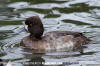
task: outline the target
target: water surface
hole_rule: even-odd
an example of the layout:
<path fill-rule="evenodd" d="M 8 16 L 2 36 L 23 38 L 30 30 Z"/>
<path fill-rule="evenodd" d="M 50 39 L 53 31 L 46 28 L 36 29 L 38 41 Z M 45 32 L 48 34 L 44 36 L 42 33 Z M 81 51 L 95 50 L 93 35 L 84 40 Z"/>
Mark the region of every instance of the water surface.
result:
<path fill-rule="evenodd" d="M 100 23 L 100 1 L 96 0 L 26 0 L 0 0 L 0 58 L 4 59 L 5 61 L 6 62 L 11 61 L 13 65 L 14 66 L 34 66 L 38 66 L 31 63 L 32 62 L 43 62 L 47 63 L 46 65 L 48 65 L 48 63 L 46 62 L 60 62 L 57 66 L 62 66 L 61 62 L 77 62 L 80 64 L 76 64 L 78 66 L 84 65 L 87 64 L 99 64 L 100 62 Z M 86 36 L 93 40 L 94 41 L 89 44 L 84 46 L 84 54 L 80 54 L 78 51 L 72 52 L 53 52 L 41 53 L 36 51 L 28 50 L 30 49 L 25 49 L 19 45 L 22 38 L 28 35 L 28 33 L 27 32 L 19 33 L 14 32 L 15 29 L 17 29 L 22 26 L 22 22 L 28 17 L 36 15 L 40 17 L 43 23 L 45 28 L 45 32 L 57 30 L 76 31 L 84 33 Z M 75 65 L 75 64 L 72 64 L 72 65 L 76 66 Z M 44 65 L 40 65 L 40 66 L 44 66 Z"/>

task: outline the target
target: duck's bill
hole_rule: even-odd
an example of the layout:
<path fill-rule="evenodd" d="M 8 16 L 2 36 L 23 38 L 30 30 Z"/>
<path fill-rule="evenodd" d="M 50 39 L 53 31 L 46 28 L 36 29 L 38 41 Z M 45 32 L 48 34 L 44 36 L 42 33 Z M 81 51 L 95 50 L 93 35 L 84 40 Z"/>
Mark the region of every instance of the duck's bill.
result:
<path fill-rule="evenodd" d="M 13 30 L 15 33 L 27 32 L 28 32 L 28 28 L 27 30 L 28 26 L 26 25 L 25 25 L 24 21 L 23 23 L 22 21 L 23 25 Z"/>

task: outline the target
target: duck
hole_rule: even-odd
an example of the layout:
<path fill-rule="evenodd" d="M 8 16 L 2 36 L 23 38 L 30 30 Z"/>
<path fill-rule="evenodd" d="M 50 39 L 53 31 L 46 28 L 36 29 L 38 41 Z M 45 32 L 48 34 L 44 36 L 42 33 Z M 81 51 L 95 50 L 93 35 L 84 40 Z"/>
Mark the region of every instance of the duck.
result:
<path fill-rule="evenodd" d="M 42 51 L 46 51 L 44 52 L 49 51 L 72 51 L 78 49 L 82 49 L 82 46 L 89 43 L 91 40 L 85 36 L 85 35 L 80 32 L 68 31 L 59 31 L 61 30 L 56 31 L 46 32 L 44 34 L 44 27 L 40 18 L 38 17 L 40 16 L 32 16 L 28 18 L 26 18 L 26 20 L 24 22 L 25 25 L 27 25 L 27 29 L 26 30 L 30 33 L 29 35 L 24 37 L 21 41 L 20 45 L 25 47 L 26 48 L 33 50 Z"/>

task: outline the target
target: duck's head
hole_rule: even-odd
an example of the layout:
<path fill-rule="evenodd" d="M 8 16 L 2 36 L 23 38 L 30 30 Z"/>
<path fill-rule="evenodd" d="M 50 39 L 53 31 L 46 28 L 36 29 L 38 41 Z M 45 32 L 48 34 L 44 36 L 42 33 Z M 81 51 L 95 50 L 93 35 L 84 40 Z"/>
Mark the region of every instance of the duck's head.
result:
<path fill-rule="evenodd" d="M 34 17 L 30 17 L 26 19 L 24 23 L 26 23 L 24 24 L 28 26 L 27 29 L 30 34 L 31 37 L 38 39 L 40 39 L 43 34 L 44 30 L 44 29 L 43 25 L 39 17 L 37 16 L 32 16 Z"/>
<path fill-rule="evenodd" d="M 0 60 L 0 66 L 5 66 L 3 64 L 3 60 L 1 58 Z"/>

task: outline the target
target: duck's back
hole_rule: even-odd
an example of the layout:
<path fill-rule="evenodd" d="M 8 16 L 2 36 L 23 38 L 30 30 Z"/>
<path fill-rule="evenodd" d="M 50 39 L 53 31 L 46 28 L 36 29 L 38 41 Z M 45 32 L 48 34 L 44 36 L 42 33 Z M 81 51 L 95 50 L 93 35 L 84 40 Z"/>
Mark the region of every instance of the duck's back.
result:
<path fill-rule="evenodd" d="M 83 34 L 79 32 L 67 31 L 53 31 L 51 32 L 45 33 L 44 36 L 50 39 L 56 39 L 61 37 L 65 37 L 68 38 L 65 36 L 69 36 L 73 37 L 73 41 L 75 38 L 75 42 L 77 40 L 78 41 L 82 43 L 82 44 L 86 44 L 90 42 L 91 40 L 83 35 Z"/>
<path fill-rule="evenodd" d="M 73 48 L 68 50 L 70 50 L 77 49 L 81 47 L 82 45 L 87 44 L 91 41 L 89 38 L 85 37 L 82 33 L 78 32 L 66 31 L 54 31 L 46 33 L 44 35 L 45 40 L 47 40 L 49 42 L 54 42 L 50 44 L 52 45 L 53 44 L 54 45 L 55 44 L 56 49 L 59 45 L 60 48 Z M 58 47 L 58 49 L 59 49 L 59 48 Z"/>

